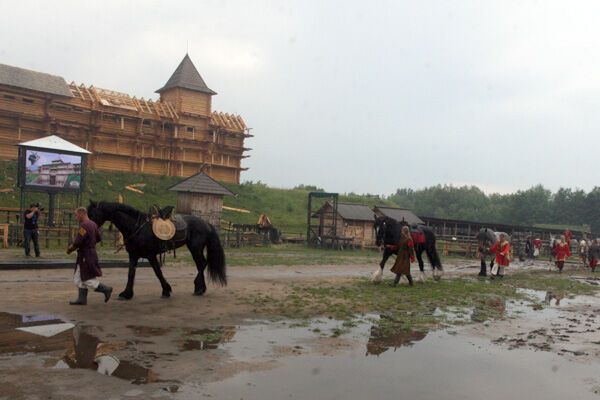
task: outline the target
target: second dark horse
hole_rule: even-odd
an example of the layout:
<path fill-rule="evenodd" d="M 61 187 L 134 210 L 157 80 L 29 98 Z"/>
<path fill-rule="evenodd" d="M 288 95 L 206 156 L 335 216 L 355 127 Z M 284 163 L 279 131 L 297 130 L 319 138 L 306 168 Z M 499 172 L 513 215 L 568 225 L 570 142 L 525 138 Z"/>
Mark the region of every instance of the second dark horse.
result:
<path fill-rule="evenodd" d="M 161 267 L 158 257 L 162 252 L 187 245 L 197 267 L 198 272 L 194 282 L 194 295 L 203 295 L 206 290 L 204 271 L 208 265 L 208 276 L 212 281 L 222 285 L 227 283 L 225 264 L 225 255 L 217 233 L 214 227 L 200 218 L 192 215 L 186 215 L 182 216 L 187 228 L 187 233 L 181 241 L 162 241 L 155 236 L 152 230 L 152 223 L 149 215 L 130 206 L 118 203 L 90 201 L 88 208 L 88 215 L 99 227 L 109 220 L 122 234 L 124 239 L 125 247 L 129 255 L 129 268 L 127 285 L 124 291 L 119 294 L 120 299 L 131 299 L 134 294 L 133 289 L 137 264 L 140 258 L 147 258 L 162 286 L 162 297 L 169 297 L 172 291 L 171 287 L 162 274 Z M 205 247 L 207 252 L 207 257 L 203 256 Z"/>
<path fill-rule="evenodd" d="M 376 246 L 384 246 L 383 257 L 379 267 L 383 270 L 387 261 L 392 254 L 398 255 L 396 246 L 400 239 L 402 226 L 409 226 L 404 220 L 399 222 L 391 218 L 383 216 L 379 217 L 375 216 L 374 228 L 376 235 Z M 415 251 L 421 273 L 420 280 L 424 278 L 424 264 L 421 253 L 425 252 L 433 270 L 433 275 L 435 279 L 439 279 L 443 272 L 441 261 L 436 248 L 436 238 L 434 232 L 429 228 L 423 225 L 410 227 L 412 232 L 418 232 L 423 234 L 424 240 L 414 240 Z"/>

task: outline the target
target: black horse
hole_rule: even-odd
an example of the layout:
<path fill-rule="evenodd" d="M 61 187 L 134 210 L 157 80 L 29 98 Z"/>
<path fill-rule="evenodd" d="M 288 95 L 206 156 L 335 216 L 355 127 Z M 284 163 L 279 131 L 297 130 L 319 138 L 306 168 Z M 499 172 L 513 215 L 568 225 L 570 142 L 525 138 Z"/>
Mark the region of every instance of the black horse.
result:
<path fill-rule="evenodd" d="M 488 249 L 498 241 L 498 239 L 495 231 L 487 228 L 483 228 L 476 234 L 476 239 L 478 243 L 478 251 L 480 259 L 480 271 L 478 275 L 483 277 L 487 276 L 487 265 L 486 260 L 489 256 L 491 260 L 489 267 L 491 273 L 494 263 L 494 256 L 489 253 Z"/>
<path fill-rule="evenodd" d="M 409 226 L 404 220 L 399 222 L 389 217 L 382 216 L 382 217 L 375 216 L 374 228 L 376 235 L 376 246 L 384 246 L 383 257 L 379 267 L 383 270 L 387 261 L 392 254 L 398 255 L 398 250 L 396 246 L 400 240 L 401 230 L 403 226 Z M 424 244 L 418 241 L 414 241 L 416 255 L 421 273 L 424 274 L 424 264 L 421 253 L 425 252 L 432 267 L 434 279 L 439 279 L 443 271 L 441 261 L 436 248 L 436 238 L 434 233 L 429 227 L 422 225 L 412 225 L 411 232 L 421 232 L 424 236 Z"/>
<path fill-rule="evenodd" d="M 217 233 L 214 227 L 200 218 L 192 215 L 181 215 L 186 226 L 187 232 L 181 240 L 169 241 L 162 241 L 155 236 L 152 230 L 152 224 L 150 215 L 137 210 L 130 206 L 118 203 L 90 201 L 88 208 L 88 215 L 98 226 L 102 226 L 106 221 L 110 221 L 122 233 L 126 249 L 129 255 L 129 268 L 127 285 L 124 291 L 119 294 L 120 299 L 131 299 L 133 295 L 133 288 L 137 264 L 140 258 L 147 258 L 162 286 L 162 297 L 170 297 L 172 290 L 162 273 L 158 256 L 166 251 L 187 245 L 197 267 L 198 273 L 194 281 L 194 295 L 203 295 L 206 290 L 204 271 L 208 265 L 208 274 L 211 280 L 221 285 L 227 285 L 225 262 L 225 255 Z M 207 257 L 203 256 L 205 247 L 207 251 Z"/>

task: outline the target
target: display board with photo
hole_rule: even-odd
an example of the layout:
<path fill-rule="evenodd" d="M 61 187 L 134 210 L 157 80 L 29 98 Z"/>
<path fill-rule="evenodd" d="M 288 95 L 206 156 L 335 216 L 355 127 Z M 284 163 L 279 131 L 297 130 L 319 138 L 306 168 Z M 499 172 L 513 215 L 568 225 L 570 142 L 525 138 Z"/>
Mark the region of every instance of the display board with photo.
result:
<path fill-rule="evenodd" d="M 25 186 L 44 188 L 79 190 L 81 185 L 81 176 L 82 156 L 57 152 L 39 151 L 27 148 L 25 158 Z"/>

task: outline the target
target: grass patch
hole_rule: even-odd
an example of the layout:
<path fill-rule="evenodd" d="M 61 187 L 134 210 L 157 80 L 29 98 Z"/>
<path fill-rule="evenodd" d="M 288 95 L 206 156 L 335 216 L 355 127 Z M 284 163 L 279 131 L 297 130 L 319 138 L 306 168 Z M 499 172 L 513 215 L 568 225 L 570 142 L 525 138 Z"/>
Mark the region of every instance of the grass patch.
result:
<path fill-rule="evenodd" d="M 298 235 L 306 233 L 306 214 L 308 193 L 312 190 L 308 187 L 288 189 L 270 187 L 260 182 L 248 182 L 240 184 L 223 183 L 238 196 L 227 196 L 223 199 L 226 206 L 248 210 L 251 213 L 240 213 L 224 210 L 223 219 L 235 223 L 255 224 L 262 213 L 267 213 L 274 225 L 285 234 Z M 86 172 L 86 187 L 83 194 L 83 205 L 87 204 L 89 199 L 97 200 L 116 201 L 119 195 L 123 195 L 125 203 L 144 211 L 149 209 L 153 204 L 168 205 L 176 205 L 176 193 L 166 189 L 181 181 L 181 177 L 166 176 L 134 173 L 90 170 Z M 17 170 L 15 161 L 0 161 L 0 188 L 14 191 L 0 193 L 0 207 L 19 207 L 19 193 L 16 180 Z M 396 206 L 393 202 L 368 195 L 342 194 L 339 201 L 376 205 Z M 75 209 L 75 195 L 59 195 L 58 203 L 60 208 Z M 47 205 L 48 197 L 45 193 L 28 192 L 25 196 L 26 204 L 37 201 Z M 143 183 L 143 194 L 124 189 L 127 185 Z"/>
<path fill-rule="evenodd" d="M 282 297 L 274 297 L 265 293 L 240 299 L 267 314 L 296 319 L 307 319 L 324 316 L 345 321 L 340 328 L 332 330 L 332 336 L 338 336 L 354 325 L 358 315 L 371 314 L 379 314 L 378 325 L 382 333 L 425 330 L 442 325 L 457 325 L 482 322 L 493 319 L 503 319 L 505 315 L 507 301 L 518 300 L 529 302 L 534 306 L 539 302 L 517 288 L 551 291 L 562 296 L 570 296 L 596 293 L 596 287 L 571 279 L 569 274 L 560 275 L 543 272 L 516 273 L 502 280 L 491 281 L 472 278 L 462 278 L 444 279 L 437 283 L 432 281 L 412 287 L 404 286 L 392 287 L 390 279 L 376 286 L 369 280 L 364 278 L 352 279 L 345 283 L 337 284 L 325 283 L 315 287 L 293 285 L 287 294 Z"/>

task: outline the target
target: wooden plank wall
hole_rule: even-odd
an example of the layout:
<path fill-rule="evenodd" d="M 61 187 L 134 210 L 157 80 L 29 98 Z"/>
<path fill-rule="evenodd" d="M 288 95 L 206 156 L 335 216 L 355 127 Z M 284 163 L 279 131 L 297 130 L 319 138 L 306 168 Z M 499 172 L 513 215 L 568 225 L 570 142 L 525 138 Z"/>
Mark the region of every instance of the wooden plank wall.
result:
<path fill-rule="evenodd" d="M 152 103 L 144 101 L 139 110 L 104 105 L 92 99 L 92 93 L 70 98 L 59 98 L 30 91 L 0 86 L 0 159 L 16 159 L 18 154 L 15 144 L 55 134 L 95 153 L 90 159 L 88 165 L 91 169 L 159 174 L 185 177 L 196 173 L 203 169 L 215 179 L 227 182 L 239 183 L 244 147 L 245 132 L 234 132 L 210 126 L 212 96 L 183 89 L 176 89 L 160 96 L 179 103 L 176 107 L 182 114 L 176 118 L 166 117 L 152 112 Z"/>
<path fill-rule="evenodd" d="M 176 212 L 178 213 L 194 215 L 198 216 L 210 223 L 218 228 L 222 214 L 223 200 L 222 196 L 218 196 L 192 193 L 177 193 Z"/>

